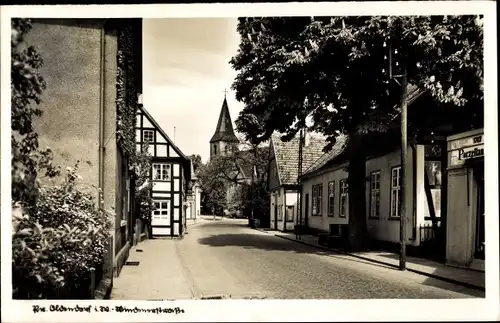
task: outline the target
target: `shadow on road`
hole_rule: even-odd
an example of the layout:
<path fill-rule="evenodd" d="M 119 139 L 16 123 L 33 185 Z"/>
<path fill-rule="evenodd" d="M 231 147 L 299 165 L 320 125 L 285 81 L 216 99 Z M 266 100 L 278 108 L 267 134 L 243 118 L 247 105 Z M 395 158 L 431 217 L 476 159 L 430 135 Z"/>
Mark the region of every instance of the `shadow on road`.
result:
<path fill-rule="evenodd" d="M 276 237 L 272 235 L 261 235 L 242 233 L 236 233 L 232 234 L 217 234 L 197 239 L 199 244 L 214 247 L 240 247 L 246 249 L 258 249 L 270 251 L 283 251 L 307 254 L 312 254 L 328 256 L 341 260 L 365 264 L 396 270 L 394 266 L 385 265 L 337 254 L 332 251 L 328 251 L 319 249 L 309 246 Z M 449 290 L 477 297 L 485 297 L 483 292 L 431 278 L 427 278 L 422 284 L 438 288 Z M 219 223 L 217 226 L 219 229 L 223 227 L 231 227 L 240 226 L 240 224 L 230 223 Z M 246 224 L 241 224 L 242 227 L 246 227 Z"/>
<path fill-rule="evenodd" d="M 472 292 L 469 291 L 470 288 L 466 286 L 457 286 L 457 291 L 480 297 L 484 298 L 485 296 L 484 291 L 480 290 L 476 287 L 470 287 L 476 291 Z M 428 278 L 423 284 L 446 289 L 449 284 L 448 282 L 432 278 Z M 448 277 L 453 278 L 448 270 L 440 268 L 436 268 L 432 273 L 434 275 L 444 277 Z M 413 258 L 413 262 L 421 265 L 425 265 L 431 262 L 431 261 L 424 259 L 417 258 Z M 399 260 L 399 255 L 389 254 L 381 254 L 380 256 L 391 259 L 395 260 Z M 484 285 L 484 274 L 478 273 L 471 273 L 473 274 L 483 281 L 482 285 Z"/>
<path fill-rule="evenodd" d="M 384 268 L 394 268 L 387 265 L 377 264 L 359 259 L 349 258 L 344 256 L 336 255 L 335 253 L 315 248 L 309 246 L 268 235 L 258 235 L 252 234 L 238 233 L 236 234 L 217 234 L 198 239 L 198 243 L 202 245 L 207 245 L 213 247 L 225 247 L 229 246 L 236 247 L 240 247 L 246 249 L 258 249 L 270 251 L 283 251 L 308 254 L 324 255 L 348 261 L 373 265 Z M 232 227 L 238 226 L 238 224 L 224 224 L 222 223 L 217 225 L 219 229 L 223 226 Z M 244 223 L 242 226 L 245 227 Z"/>

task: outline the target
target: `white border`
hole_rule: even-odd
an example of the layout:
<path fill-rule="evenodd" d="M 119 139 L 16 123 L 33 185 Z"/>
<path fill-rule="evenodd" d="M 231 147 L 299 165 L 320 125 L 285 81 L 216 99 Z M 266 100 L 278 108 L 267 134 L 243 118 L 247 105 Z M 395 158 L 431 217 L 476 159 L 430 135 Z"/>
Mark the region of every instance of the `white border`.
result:
<path fill-rule="evenodd" d="M 356 320 L 377 321 L 478 320 L 494 320 L 500 318 L 498 307 L 499 301 L 499 262 L 498 173 L 498 139 L 497 122 L 496 3 L 492 1 L 450 1 L 430 2 L 405 1 L 399 2 L 280 3 L 234 4 L 133 5 L 46 6 L 1 6 L 1 108 L 1 160 L 2 166 L 1 183 L 2 257 L 2 321 L 13 322 L 26 322 L 35 320 L 39 322 L 69 321 L 78 322 L 101 321 L 117 322 L 134 321 L 349 321 Z M 180 315 L 110 314 L 47 313 L 34 316 L 31 310 L 32 301 L 11 301 L 11 262 L 6 260 L 11 258 L 10 221 L 11 208 L 9 207 L 11 195 L 10 184 L 10 85 L 10 50 L 10 17 L 97 18 L 140 17 L 144 18 L 193 17 L 279 16 L 330 15 L 377 15 L 484 14 L 485 104 L 485 148 L 487 152 L 485 159 L 486 181 L 486 238 L 488 247 L 486 251 L 486 299 L 458 300 L 332 300 L 200 301 L 159 302 L 143 301 L 66 301 L 57 303 L 68 305 L 78 303 L 81 307 L 86 304 L 115 306 L 120 304 L 133 307 L 153 308 L 157 306 L 183 308 L 186 313 Z M 35 302 L 41 305 L 52 302 Z"/>

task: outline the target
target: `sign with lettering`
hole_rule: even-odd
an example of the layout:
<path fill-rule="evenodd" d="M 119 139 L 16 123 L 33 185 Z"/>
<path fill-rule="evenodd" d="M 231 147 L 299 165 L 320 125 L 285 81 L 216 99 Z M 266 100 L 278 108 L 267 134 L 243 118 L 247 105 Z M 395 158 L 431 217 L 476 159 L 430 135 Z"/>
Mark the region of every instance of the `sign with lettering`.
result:
<path fill-rule="evenodd" d="M 469 147 L 451 151 L 451 155 L 450 166 L 453 166 L 460 165 L 464 164 L 466 160 L 481 157 L 485 156 L 484 155 L 484 145 L 479 145 L 477 146 Z"/>
<path fill-rule="evenodd" d="M 476 136 L 475 136 L 459 139 L 451 142 L 451 150 L 454 150 L 473 146 L 481 144 L 484 144 L 483 139 L 483 135 L 478 135 Z"/>
<path fill-rule="evenodd" d="M 475 135 L 451 141 L 449 144 L 450 166 L 456 166 L 463 165 L 467 159 L 472 159 L 482 157 L 484 156 L 484 134 L 477 134 Z"/>

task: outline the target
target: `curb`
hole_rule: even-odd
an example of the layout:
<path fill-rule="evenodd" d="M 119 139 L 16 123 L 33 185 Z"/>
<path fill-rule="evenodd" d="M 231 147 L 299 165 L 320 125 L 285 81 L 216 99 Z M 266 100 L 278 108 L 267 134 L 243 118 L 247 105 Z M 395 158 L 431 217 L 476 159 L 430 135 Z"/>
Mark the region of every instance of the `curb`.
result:
<path fill-rule="evenodd" d="M 270 233 L 262 229 L 258 228 L 253 228 L 256 230 L 267 234 L 271 234 Z M 276 234 L 275 236 L 277 236 Z"/>
<path fill-rule="evenodd" d="M 395 268 L 400 268 L 393 264 L 357 255 L 340 250 L 316 245 L 302 241 L 287 237 L 275 234 L 275 236 L 283 239 L 303 244 L 315 248 L 338 253 L 343 254 L 375 263 L 389 266 Z M 415 273 L 436 279 L 457 285 L 485 292 L 485 287 L 483 287 L 468 283 L 444 277 L 413 269 L 407 267 L 406 270 Z"/>

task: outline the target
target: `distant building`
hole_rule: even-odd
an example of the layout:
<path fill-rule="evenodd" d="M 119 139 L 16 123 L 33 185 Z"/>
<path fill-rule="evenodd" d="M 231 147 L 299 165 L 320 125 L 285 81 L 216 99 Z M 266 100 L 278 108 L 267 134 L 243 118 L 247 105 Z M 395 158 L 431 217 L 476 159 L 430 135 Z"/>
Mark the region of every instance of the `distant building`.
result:
<path fill-rule="evenodd" d="M 299 148 L 299 140 L 298 136 L 287 142 L 282 141 L 279 134 L 273 134 L 270 140 L 269 151 L 269 160 L 268 189 L 270 193 L 270 227 L 277 230 L 284 231 L 288 231 L 293 230 L 297 220 L 298 209 L 297 208 L 297 201 L 300 195 L 300 186 L 298 182 Z M 323 149 L 326 144 L 324 136 L 311 134 L 307 134 L 304 140 L 302 169 L 306 169 L 323 155 Z"/>
<path fill-rule="evenodd" d="M 149 143 L 148 150 L 153 157 L 150 177 L 153 184 L 152 196 L 156 210 L 153 211 L 151 223 L 151 233 L 153 237 L 158 236 L 182 236 L 186 225 L 186 206 L 187 196 L 191 193 L 193 172 L 191 160 L 186 156 L 182 152 L 167 135 L 155 120 L 141 104 L 137 112 L 136 134 L 137 148 L 139 151 L 142 145 L 147 142 Z"/>
<path fill-rule="evenodd" d="M 215 132 L 210 141 L 210 160 L 217 156 L 226 156 L 235 152 L 238 150 L 238 146 L 240 143 L 234 132 L 231 118 L 227 102 L 225 95 L 224 98 L 221 110 Z"/>

